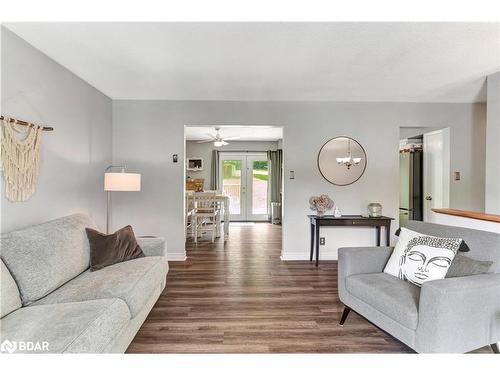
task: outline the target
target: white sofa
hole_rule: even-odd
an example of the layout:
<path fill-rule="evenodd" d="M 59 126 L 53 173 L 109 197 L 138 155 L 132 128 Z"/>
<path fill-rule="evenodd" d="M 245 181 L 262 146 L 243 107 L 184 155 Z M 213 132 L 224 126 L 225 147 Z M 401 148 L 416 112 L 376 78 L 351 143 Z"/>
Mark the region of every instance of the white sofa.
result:
<path fill-rule="evenodd" d="M 164 240 L 159 238 L 137 239 L 146 257 L 119 263 L 94 272 L 89 271 L 90 252 L 85 227 L 97 228 L 87 215 L 77 214 L 1 235 L 1 301 L 0 342 L 5 343 L 1 349 L 5 352 L 94 353 L 125 352 L 127 348 L 165 287 L 168 265 Z"/>

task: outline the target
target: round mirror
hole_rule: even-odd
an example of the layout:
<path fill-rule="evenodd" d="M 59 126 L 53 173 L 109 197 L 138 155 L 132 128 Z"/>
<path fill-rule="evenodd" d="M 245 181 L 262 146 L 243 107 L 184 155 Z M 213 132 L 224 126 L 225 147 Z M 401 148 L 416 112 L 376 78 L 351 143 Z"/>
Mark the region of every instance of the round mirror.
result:
<path fill-rule="evenodd" d="M 363 174 L 366 168 L 367 162 L 366 154 L 362 146 L 354 139 L 347 137 L 335 137 L 326 142 L 322 147 L 318 156 L 318 167 L 322 175 L 326 180 L 335 185 L 342 186 L 349 185 L 357 181 Z"/>

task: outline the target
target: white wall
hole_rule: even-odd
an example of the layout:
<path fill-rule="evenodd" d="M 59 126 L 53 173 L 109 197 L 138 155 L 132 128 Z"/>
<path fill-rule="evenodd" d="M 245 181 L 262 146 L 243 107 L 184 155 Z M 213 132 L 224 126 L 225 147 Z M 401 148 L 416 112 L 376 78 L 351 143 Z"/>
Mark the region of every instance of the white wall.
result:
<path fill-rule="evenodd" d="M 460 104 L 370 103 L 285 102 L 164 101 L 113 101 L 113 157 L 115 163 L 124 163 L 141 172 L 143 177 L 143 190 L 139 193 L 115 194 L 113 219 L 116 227 L 130 223 L 141 233 L 159 234 L 167 238 L 170 259 L 184 259 L 183 196 L 184 172 L 184 125 L 205 123 L 216 124 L 267 125 L 284 126 L 284 169 L 285 173 L 283 230 L 284 234 L 284 259 L 309 259 L 309 229 L 306 215 L 310 212 L 308 204 L 309 195 L 328 193 L 345 213 L 365 213 L 369 202 L 380 202 L 384 208 L 384 214 L 397 219 L 399 194 L 399 128 L 403 126 L 424 127 L 451 127 L 451 171 L 461 170 L 463 179 L 450 187 L 453 208 L 480 210 L 484 203 L 484 185 L 477 167 L 485 161 L 474 149 L 478 142 L 474 136 L 476 129 L 484 129 L 485 105 Z M 348 135 L 358 140 L 367 151 L 368 163 L 364 176 L 355 184 L 339 188 L 324 181 L 317 168 L 317 153 L 325 141 L 337 135 Z M 323 259 L 336 257 L 336 247 L 347 245 L 372 245 L 376 242 L 374 230 L 366 228 L 325 229 L 326 246 L 321 249 Z M 179 154 L 179 163 L 172 163 L 172 154 Z M 289 170 L 295 170 L 295 180 L 289 180 Z M 399 225 L 395 219 L 393 227 Z"/>
<path fill-rule="evenodd" d="M 102 229 L 105 215 L 105 197 L 102 184 L 103 170 L 111 162 L 111 143 L 112 107 L 110 99 L 3 27 L 1 31 L 2 50 L 1 73 L 1 113 L 33 122 L 53 126 L 55 131 L 43 133 L 41 152 L 41 164 L 39 181 L 34 195 L 27 202 L 13 203 L 6 201 L 2 177 L 1 219 L 1 231 L 6 232 L 58 217 L 78 212 L 90 214 Z"/>
<path fill-rule="evenodd" d="M 463 217 L 445 214 L 439 213 L 434 213 L 433 218 L 433 222 L 440 224 L 474 229 L 497 233 L 500 233 L 500 223 L 495 222 L 491 221 L 481 220 Z"/>
<path fill-rule="evenodd" d="M 199 144 L 194 141 L 186 141 L 186 158 L 192 158 L 199 157 L 203 158 L 204 165 L 202 171 L 186 171 L 186 176 L 197 179 L 200 178 L 204 179 L 204 189 L 208 189 L 210 186 L 210 175 L 212 152 L 215 149 L 221 152 L 228 151 L 261 151 L 276 150 L 278 147 L 278 142 L 266 141 L 230 141 L 228 145 L 216 148 L 214 147 L 212 142 Z"/>
<path fill-rule="evenodd" d="M 485 201 L 485 210 L 487 213 L 500 214 L 500 71 L 487 77 L 487 119 L 486 142 L 486 168 Z"/>
<path fill-rule="evenodd" d="M 438 128 L 422 127 L 403 127 L 401 128 L 400 129 L 400 139 L 405 139 L 423 135 L 425 133 L 430 132 L 435 130 L 439 130 Z"/>

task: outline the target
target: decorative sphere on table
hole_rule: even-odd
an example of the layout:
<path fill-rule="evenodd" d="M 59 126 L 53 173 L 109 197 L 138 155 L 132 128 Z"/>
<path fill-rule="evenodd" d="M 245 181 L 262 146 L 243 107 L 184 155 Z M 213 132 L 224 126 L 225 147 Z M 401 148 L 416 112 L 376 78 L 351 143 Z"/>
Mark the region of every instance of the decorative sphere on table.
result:
<path fill-rule="evenodd" d="M 327 194 L 323 194 L 319 196 L 311 196 L 309 200 L 310 208 L 311 210 L 316 211 L 317 215 L 320 216 L 324 216 L 326 211 L 327 211 L 333 208 L 334 204 L 334 203 Z"/>

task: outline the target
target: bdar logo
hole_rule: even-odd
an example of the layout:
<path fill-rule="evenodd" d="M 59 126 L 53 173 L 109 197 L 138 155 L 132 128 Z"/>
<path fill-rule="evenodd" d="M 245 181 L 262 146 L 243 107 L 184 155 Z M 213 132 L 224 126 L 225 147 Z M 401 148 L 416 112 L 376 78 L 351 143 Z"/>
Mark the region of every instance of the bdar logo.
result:
<path fill-rule="evenodd" d="M 0 351 L 4 352 L 13 353 L 17 348 L 17 343 L 15 342 L 11 342 L 8 340 L 4 340 L 0 346 Z"/>

